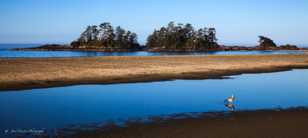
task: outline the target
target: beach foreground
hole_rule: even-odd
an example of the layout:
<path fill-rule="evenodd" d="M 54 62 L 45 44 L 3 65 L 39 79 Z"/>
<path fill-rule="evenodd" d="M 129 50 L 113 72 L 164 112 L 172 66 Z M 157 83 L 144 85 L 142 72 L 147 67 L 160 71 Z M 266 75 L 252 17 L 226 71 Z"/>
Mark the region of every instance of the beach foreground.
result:
<path fill-rule="evenodd" d="M 220 78 L 224 76 L 246 73 L 257 73 L 281 71 L 299 68 L 308 68 L 308 54 L 303 54 L 301 55 L 222 55 L 200 56 L 168 56 L 146 57 L 100 57 L 78 58 L 30 58 L 0 59 L 0 90 L 14 90 L 40 88 L 81 84 L 101 84 L 124 83 L 144 82 L 168 80 L 179 79 L 197 79 Z"/>
<path fill-rule="evenodd" d="M 189 137 L 198 138 L 304 138 L 308 137 L 307 126 L 308 128 L 308 110 L 299 108 L 300 109 L 277 110 L 243 111 L 226 114 L 221 114 L 210 116 L 209 115 L 197 118 L 173 119 L 159 122 L 147 123 L 139 123 L 131 124 L 127 127 L 109 127 L 109 129 L 105 129 L 93 131 L 80 132 L 72 137 L 88 138 L 92 137 L 111 138 L 179 138 L 191 138 Z"/>

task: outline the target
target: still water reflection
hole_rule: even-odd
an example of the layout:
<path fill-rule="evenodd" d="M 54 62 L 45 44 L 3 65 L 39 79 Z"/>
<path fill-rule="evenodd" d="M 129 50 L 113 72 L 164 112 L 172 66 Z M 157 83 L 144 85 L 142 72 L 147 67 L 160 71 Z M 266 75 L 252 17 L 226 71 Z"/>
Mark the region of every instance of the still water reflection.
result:
<path fill-rule="evenodd" d="M 296 106 L 308 106 L 308 70 L 293 70 L 295 71 L 261 74 L 249 74 L 237 76 L 233 76 L 233 79 L 217 80 L 181 80 L 160 82 L 148 83 L 124 84 L 108 85 L 84 85 L 64 87 L 18 91 L 0 92 L 0 131 L 7 129 L 26 128 L 57 128 L 66 126 L 72 124 L 84 124 L 111 121 L 109 120 L 119 121 L 131 118 L 174 114 L 178 113 L 219 111 L 236 110 L 270 109 L 279 107 L 284 108 Z M 234 105 L 227 105 L 227 109 L 224 102 L 225 98 L 233 94 L 237 97 Z"/>

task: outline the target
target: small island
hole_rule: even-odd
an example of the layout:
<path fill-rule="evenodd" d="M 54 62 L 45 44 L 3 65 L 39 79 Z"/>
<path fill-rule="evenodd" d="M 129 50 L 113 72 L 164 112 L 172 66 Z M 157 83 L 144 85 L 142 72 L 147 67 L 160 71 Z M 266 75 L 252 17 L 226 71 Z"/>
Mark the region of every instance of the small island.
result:
<path fill-rule="evenodd" d="M 197 30 L 196 31 L 192 25 L 188 23 L 184 25 L 184 24 L 180 23 L 176 25 L 175 24 L 174 22 L 170 22 L 167 27 L 162 27 L 158 30 L 155 30 L 148 38 L 148 40 L 146 46 L 148 51 L 160 52 L 163 51 L 173 52 L 176 51 L 176 52 L 181 51 L 185 52 L 196 51 L 200 51 L 219 50 L 220 47 L 217 42 L 216 33 L 216 29 L 214 28 L 201 28 Z"/>
<path fill-rule="evenodd" d="M 288 44 L 279 46 L 271 39 L 265 36 L 259 36 L 259 45 L 253 47 L 245 46 L 231 46 L 221 45 L 217 43 L 218 39 L 216 36 L 216 29 L 207 27 L 196 29 L 189 23 L 185 24 L 180 23 L 176 24 L 175 22 L 169 22 L 167 26 L 154 31 L 153 33 L 149 35 L 147 39 L 147 43 L 143 46 L 139 44 L 137 38 L 138 38 L 137 34 L 131 31 L 126 30 L 119 26 L 115 28 L 109 22 L 105 22 L 98 25 L 92 25 L 87 27 L 85 31 L 81 33 L 80 37 L 72 42 L 68 45 L 52 44 L 48 44 L 37 47 L 29 48 L 19 48 L 13 50 L 20 50 L 65 51 L 86 51 L 109 52 L 128 52 L 137 51 L 160 52 L 195 52 L 218 51 L 234 51 L 245 50 L 249 51 L 268 50 L 307 50 L 307 48 L 300 48 L 295 45 Z"/>
<path fill-rule="evenodd" d="M 105 22 L 97 26 L 98 25 L 92 25 L 87 27 L 85 31 L 81 33 L 80 37 L 69 45 L 52 44 L 48 44 L 37 47 L 29 48 L 19 48 L 14 50 L 40 50 L 61 51 L 89 51 L 112 52 L 121 52 L 138 51 L 142 49 L 137 41 L 137 34 L 128 30 L 128 31 L 119 26 L 114 29 L 114 27 L 109 23 Z"/>

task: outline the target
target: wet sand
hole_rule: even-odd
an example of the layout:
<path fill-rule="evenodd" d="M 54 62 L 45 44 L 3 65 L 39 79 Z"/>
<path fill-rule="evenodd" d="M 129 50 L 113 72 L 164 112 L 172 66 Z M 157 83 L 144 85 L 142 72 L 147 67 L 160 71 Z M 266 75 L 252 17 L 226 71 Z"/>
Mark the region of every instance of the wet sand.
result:
<path fill-rule="evenodd" d="M 180 79 L 197 79 L 220 78 L 224 76 L 246 73 L 257 73 L 281 71 L 300 68 L 308 68 L 308 54 L 303 54 L 301 55 L 221 55 L 199 56 L 166 56 L 144 57 L 100 57 L 78 58 L 20 58 L 10 59 L 0 58 L 0 91 L 7 90 L 15 90 L 50 87 L 71 85 L 84 84 L 102 84 L 125 83 L 145 82 Z"/>
<path fill-rule="evenodd" d="M 141 123 L 131 124 L 127 127 L 111 127 L 107 129 L 92 131 L 80 132 L 72 137 L 89 138 L 93 137 L 108 138 L 308 138 L 308 109 L 290 109 L 290 110 L 280 111 L 252 111 L 236 112 L 226 115 L 220 115 L 212 117 L 206 116 L 198 118 L 172 119 L 166 121 L 143 124 Z"/>

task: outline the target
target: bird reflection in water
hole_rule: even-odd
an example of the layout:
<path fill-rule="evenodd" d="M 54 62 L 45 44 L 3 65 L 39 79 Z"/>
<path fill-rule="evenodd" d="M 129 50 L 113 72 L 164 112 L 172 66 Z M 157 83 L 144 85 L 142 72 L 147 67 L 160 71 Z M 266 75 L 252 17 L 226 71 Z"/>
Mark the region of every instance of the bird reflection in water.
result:
<path fill-rule="evenodd" d="M 232 96 L 231 96 L 226 99 L 225 100 L 225 107 L 227 107 L 229 111 L 233 111 L 231 112 L 235 111 L 235 107 L 234 103 L 235 99 L 235 97 L 232 93 Z"/>
<path fill-rule="evenodd" d="M 225 103 L 225 107 L 227 107 L 229 111 L 233 111 L 231 112 L 235 111 L 235 105 L 232 103 Z"/>

